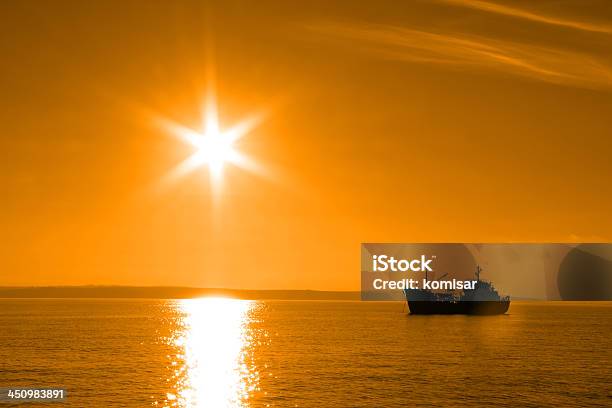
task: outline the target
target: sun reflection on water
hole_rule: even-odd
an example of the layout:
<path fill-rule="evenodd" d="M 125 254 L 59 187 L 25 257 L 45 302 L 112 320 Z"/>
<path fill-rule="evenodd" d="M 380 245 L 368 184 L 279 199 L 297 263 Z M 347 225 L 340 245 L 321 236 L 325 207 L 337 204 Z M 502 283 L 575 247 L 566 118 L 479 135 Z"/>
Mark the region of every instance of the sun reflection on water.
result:
<path fill-rule="evenodd" d="M 259 374 L 252 363 L 252 350 L 253 334 L 249 325 L 258 302 L 253 301 L 222 298 L 185 299 L 178 302 L 178 307 L 182 317 L 179 328 L 172 340 L 173 344 L 181 354 L 177 355 L 175 378 L 176 394 L 168 393 L 166 403 L 171 406 L 188 407 L 244 407 L 248 405 L 249 396 L 257 390 Z"/>

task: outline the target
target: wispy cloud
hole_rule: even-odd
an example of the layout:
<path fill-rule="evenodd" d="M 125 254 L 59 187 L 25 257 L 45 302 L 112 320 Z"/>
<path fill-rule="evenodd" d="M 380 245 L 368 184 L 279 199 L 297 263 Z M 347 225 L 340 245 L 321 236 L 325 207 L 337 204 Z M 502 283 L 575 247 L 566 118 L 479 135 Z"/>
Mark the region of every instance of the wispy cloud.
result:
<path fill-rule="evenodd" d="M 585 31 L 600 33 L 612 33 L 612 27 L 608 25 L 601 25 L 587 22 L 575 21 L 547 15 L 541 14 L 528 10 L 506 6 L 496 3 L 479 0 L 437 0 L 440 2 L 488 12 L 503 15 L 530 20 L 535 22 L 565 27 Z"/>
<path fill-rule="evenodd" d="M 411 62 L 445 65 L 460 69 L 478 68 L 495 70 L 511 74 L 523 76 L 552 83 L 598 89 L 612 89 L 612 67 L 609 62 L 594 55 L 581 53 L 551 46 L 541 46 L 477 35 L 441 31 L 433 32 L 388 25 L 356 24 L 322 22 L 306 26 L 309 30 L 317 32 L 331 39 L 347 41 L 354 47 L 356 42 L 361 50 L 373 53 L 381 57 Z"/>

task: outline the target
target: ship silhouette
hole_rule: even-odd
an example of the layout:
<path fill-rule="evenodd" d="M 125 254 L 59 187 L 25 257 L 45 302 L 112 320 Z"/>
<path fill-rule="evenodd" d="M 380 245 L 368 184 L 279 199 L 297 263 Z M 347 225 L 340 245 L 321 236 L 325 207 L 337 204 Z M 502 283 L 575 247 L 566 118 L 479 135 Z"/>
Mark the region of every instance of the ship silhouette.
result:
<path fill-rule="evenodd" d="M 436 291 L 421 289 L 404 289 L 406 300 L 411 314 L 455 314 L 478 315 L 494 315 L 506 313 L 510 304 L 510 300 L 509 296 L 501 297 L 491 282 L 480 279 L 481 268 L 477 266 L 475 274 L 476 282 L 473 289 L 466 289 L 459 293 L 451 291 Z M 427 281 L 427 273 L 425 278 Z"/>

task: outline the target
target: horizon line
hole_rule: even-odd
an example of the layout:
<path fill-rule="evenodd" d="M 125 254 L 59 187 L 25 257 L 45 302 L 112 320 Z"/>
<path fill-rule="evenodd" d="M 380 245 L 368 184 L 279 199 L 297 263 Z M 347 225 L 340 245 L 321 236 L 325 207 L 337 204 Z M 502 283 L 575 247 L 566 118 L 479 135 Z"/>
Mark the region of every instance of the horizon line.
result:
<path fill-rule="evenodd" d="M 179 286 L 137 286 L 115 285 L 68 285 L 66 286 L 0 286 L 0 298 L 108 298 L 173 299 L 187 299 L 205 296 L 227 296 L 239 299 L 262 300 L 357 300 L 361 298 L 360 291 L 353 291 L 298 289 L 240 289 L 218 288 L 207 288 Z"/>

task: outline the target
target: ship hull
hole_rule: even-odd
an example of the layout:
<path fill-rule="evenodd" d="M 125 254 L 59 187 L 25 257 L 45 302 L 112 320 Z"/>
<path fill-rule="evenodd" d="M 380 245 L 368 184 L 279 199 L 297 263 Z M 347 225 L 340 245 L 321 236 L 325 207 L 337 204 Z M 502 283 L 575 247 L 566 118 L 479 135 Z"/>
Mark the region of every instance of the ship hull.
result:
<path fill-rule="evenodd" d="M 495 315 L 504 314 L 509 310 L 510 300 L 488 301 L 420 301 L 408 301 L 408 306 L 411 314 L 424 315 L 440 314 L 447 315 L 459 314 L 470 315 Z"/>

